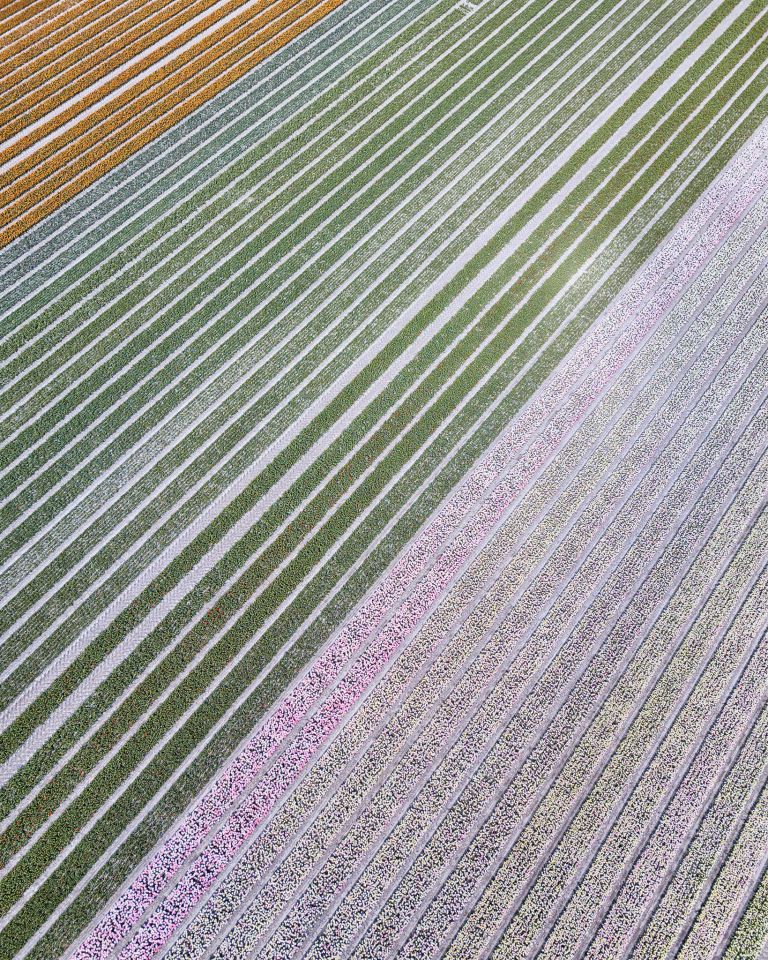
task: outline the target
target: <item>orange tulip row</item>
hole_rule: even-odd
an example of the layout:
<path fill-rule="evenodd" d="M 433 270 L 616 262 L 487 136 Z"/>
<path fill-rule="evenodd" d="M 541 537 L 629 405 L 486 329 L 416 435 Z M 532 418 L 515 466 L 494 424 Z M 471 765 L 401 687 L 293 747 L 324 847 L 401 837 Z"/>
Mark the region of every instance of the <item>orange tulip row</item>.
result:
<path fill-rule="evenodd" d="M 113 10 L 84 29 L 71 31 L 37 55 L 31 50 L 25 63 L 9 77 L 0 100 L 0 139 L 5 139 L 80 93 L 135 57 L 140 57 L 144 52 L 211 6 L 214 0 L 196 0 L 192 4 L 177 0 L 168 3 L 161 0 L 130 0 L 130 4 L 112 5 Z M 146 66 L 143 58 L 136 73 Z M 216 23 L 215 13 L 209 23 Z M 167 52 L 161 49 L 158 58 Z"/>
<path fill-rule="evenodd" d="M 57 4 L 52 5 L 50 18 L 39 20 L 33 16 L 23 31 L 11 30 L 4 35 L 0 29 L 0 78 L 11 77 L 10 83 L 15 83 L 22 77 L 26 77 L 38 71 L 45 65 L 106 30 L 126 29 L 126 19 L 145 16 L 142 12 L 149 0 L 90 0 L 73 5 L 69 4 L 60 12 L 56 13 Z"/>
<path fill-rule="evenodd" d="M 135 83 L 125 86 L 126 74 L 114 78 L 76 105 L 0 150 L 0 164 L 7 165 L 0 178 L 0 247 L 6 244 L 196 109 L 340 4 L 341 0 L 267 0 L 245 7 L 223 26 L 151 70 L 157 60 L 168 55 L 168 49 L 151 53 L 131 68 L 131 76 L 145 72 Z M 173 46 L 176 50 L 189 41 L 192 30 L 195 35 L 215 21 L 243 6 L 241 0 L 233 0 L 188 31 L 182 31 Z M 75 121 L 66 130 L 55 131 L 69 120 Z M 77 118 L 89 105 L 95 107 L 88 115 Z M 98 104 L 111 93 L 117 94 L 106 103 Z"/>
<path fill-rule="evenodd" d="M 4 45 L 29 36 L 31 31 L 50 26 L 62 16 L 71 18 L 76 15 L 75 9 L 86 5 L 82 2 L 71 3 L 71 0 L 54 0 L 53 4 L 45 0 L 35 0 L 31 4 L 25 0 L 14 0 L 5 6 L 0 15 L 0 41 Z"/>

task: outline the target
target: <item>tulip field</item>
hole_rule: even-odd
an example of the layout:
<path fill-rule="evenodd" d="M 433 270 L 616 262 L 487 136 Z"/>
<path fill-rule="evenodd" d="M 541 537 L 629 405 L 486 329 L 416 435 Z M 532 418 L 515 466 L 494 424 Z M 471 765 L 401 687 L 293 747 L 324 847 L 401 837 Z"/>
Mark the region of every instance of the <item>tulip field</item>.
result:
<path fill-rule="evenodd" d="M 40 960 L 486 960 L 768 960 L 768 6 L 764 0 L 90 0 L 7 0 L 0 20 L 0 958 Z"/>

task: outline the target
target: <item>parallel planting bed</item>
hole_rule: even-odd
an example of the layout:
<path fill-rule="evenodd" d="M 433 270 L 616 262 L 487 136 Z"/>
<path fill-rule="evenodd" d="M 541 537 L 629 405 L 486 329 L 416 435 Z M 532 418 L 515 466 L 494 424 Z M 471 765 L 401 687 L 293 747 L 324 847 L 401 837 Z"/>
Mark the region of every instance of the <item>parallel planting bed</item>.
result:
<path fill-rule="evenodd" d="M 0 14 L 0 743 L 0 956 L 40 958 L 481 958 L 760 958 L 768 935 L 768 10 L 763 0 L 356 0 L 285 3 L 103 0 L 78 6 L 9 3 Z"/>

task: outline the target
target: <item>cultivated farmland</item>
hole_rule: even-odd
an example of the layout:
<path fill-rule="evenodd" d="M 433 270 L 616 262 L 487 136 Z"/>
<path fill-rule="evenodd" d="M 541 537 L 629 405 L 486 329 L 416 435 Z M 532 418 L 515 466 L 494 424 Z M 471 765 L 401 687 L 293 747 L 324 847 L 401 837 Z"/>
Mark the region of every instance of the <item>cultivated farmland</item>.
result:
<path fill-rule="evenodd" d="M 296 2 L 101 0 L 71 8 L 59 0 L 0 10 L 0 901 L 0 956 L 95 958 L 548 958 L 758 958 L 768 936 L 768 682 L 768 10 L 762 0 L 525 0 L 304 0 Z"/>

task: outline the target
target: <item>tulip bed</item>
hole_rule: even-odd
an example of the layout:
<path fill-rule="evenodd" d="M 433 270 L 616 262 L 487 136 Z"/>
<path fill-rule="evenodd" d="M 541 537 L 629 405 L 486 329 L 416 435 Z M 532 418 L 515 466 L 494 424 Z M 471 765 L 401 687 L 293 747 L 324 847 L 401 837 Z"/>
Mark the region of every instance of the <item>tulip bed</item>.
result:
<path fill-rule="evenodd" d="M 15 78 L 17 96 L 1 95 L 0 161 L 0 501 L 0 955 L 25 958 L 364 957 L 712 957 L 760 940 L 764 825 L 766 518 L 768 375 L 768 13 L 760 0 L 483 0 L 339 0 L 171 5 L 108 0 L 66 10 L 29 5 L 26 49 L 21 6 L 0 12 L 0 77 Z"/>

